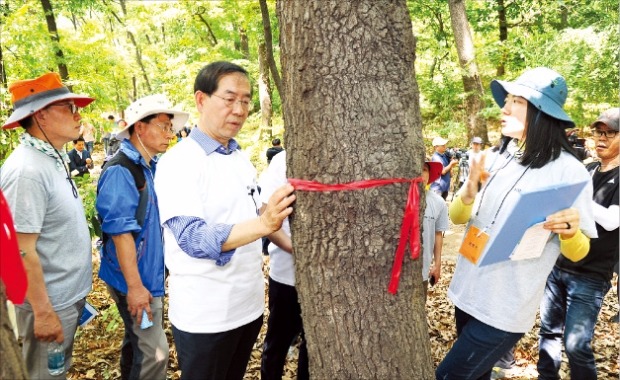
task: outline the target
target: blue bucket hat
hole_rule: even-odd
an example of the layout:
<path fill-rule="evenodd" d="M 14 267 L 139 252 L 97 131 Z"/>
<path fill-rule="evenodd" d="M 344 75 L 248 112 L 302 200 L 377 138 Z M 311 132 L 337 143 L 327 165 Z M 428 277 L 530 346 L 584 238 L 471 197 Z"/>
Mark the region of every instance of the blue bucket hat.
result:
<path fill-rule="evenodd" d="M 575 124 L 563 109 L 563 107 L 567 99 L 568 91 L 565 79 L 558 73 L 548 68 L 540 67 L 525 72 L 513 82 L 497 80 L 492 81 L 490 87 L 495 101 L 500 107 L 504 106 L 507 94 L 523 97 L 541 111 L 546 114 L 552 117 L 570 123 L 565 128 L 574 128 Z"/>

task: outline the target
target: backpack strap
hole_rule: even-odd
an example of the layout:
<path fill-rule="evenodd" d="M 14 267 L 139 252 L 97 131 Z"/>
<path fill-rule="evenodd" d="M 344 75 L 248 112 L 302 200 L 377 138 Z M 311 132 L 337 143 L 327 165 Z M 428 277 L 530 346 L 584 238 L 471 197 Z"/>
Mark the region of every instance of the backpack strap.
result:
<path fill-rule="evenodd" d="M 141 165 L 134 162 L 123 152 L 119 150 L 110 160 L 106 162 L 102 169 L 101 176 L 108 168 L 116 165 L 120 165 L 129 170 L 133 177 L 137 189 L 139 193 L 139 201 L 135 216 L 138 223 L 141 227 L 143 227 L 146 215 L 146 211 L 148 203 L 148 190 L 145 176 Z M 109 237 L 103 232 L 103 243 L 105 244 Z M 137 240 L 139 233 L 133 233 L 135 239 Z"/>

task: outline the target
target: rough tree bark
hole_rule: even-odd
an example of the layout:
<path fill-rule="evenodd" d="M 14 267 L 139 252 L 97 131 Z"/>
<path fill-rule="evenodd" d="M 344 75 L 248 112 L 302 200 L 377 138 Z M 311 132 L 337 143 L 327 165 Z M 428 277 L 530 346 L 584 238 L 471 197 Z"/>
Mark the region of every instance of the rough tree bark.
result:
<path fill-rule="evenodd" d="M 273 53 L 273 47 L 271 27 L 270 18 L 266 0 L 259 0 L 262 18 L 265 42 L 266 46 L 267 57 L 271 73 L 278 92 L 281 98 L 283 97 L 282 92 L 282 81 L 279 73 L 277 68 Z"/>
<path fill-rule="evenodd" d="M 71 91 L 72 87 L 68 82 L 69 76 L 68 69 L 65 62 L 64 54 L 60 46 L 60 38 L 58 33 L 54 14 L 52 6 L 49 0 L 41 0 L 42 7 L 45 15 L 48 31 L 54 47 L 55 54 L 57 58 L 57 62 L 59 73 L 62 79 L 67 85 L 67 86 Z"/>
<path fill-rule="evenodd" d="M 266 43 L 260 43 L 258 52 L 259 60 L 259 79 L 258 83 L 259 93 L 259 98 L 261 110 L 260 139 L 262 140 L 267 139 L 271 140 L 272 136 L 272 102 L 271 98 L 272 94 L 271 85 L 269 74 L 269 68 L 267 60 Z"/>
<path fill-rule="evenodd" d="M 420 176 L 424 154 L 419 107 L 419 94 L 414 72 L 415 42 L 405 1 L 363 1 L 317 0 L 278 2 L 283 83 L 288 176 L 331 184 L 372 179 L 413 178 Z M 420 262 L 405 258 L 398 293 L 392 296 L 387 290 L 409 184 L 394 184 L 366 190 L 320 193 L 298 191 L 292 225 L 292 236 L 295 249 L 296 277 L 309 353 L 311 379 L 434 379 L 424 304 Z"/>
<path fill-rule="evenodd" d="M 4 284 L 0 280 L 0 319 L 1 323 L 0 332 L 0 357 L 2 361 L 0 365 L 0 379 L 27 379 L 28 377 L 22 357 L 21 352 L 14 335 L 12 325 L 9 319 L 6 303 L 7 299 L 6 297 Z"/>
<path fill-rule="evenodd" d="M 483 118 L 479 114 L 480 110 L 484 107 L 483 93 L 483 89 L 476 62 L 475 61 L 475 52 L 465 8 L 465 4 L 464 0 L 449 0 L 449 7 L 452 27 L 462 72 L 462 77 L 465 95 L 465 106 L 467 121 L 468 140 L 475 136 L 481 137 L 486 144 L 488 141 L 488 135 L 486 125 Z"/>

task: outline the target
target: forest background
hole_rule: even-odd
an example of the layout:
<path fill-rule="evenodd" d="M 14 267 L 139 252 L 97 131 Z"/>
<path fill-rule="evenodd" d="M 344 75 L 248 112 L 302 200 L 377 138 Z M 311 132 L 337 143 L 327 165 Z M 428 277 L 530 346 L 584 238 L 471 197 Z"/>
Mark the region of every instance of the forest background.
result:
<path fill-rule="evenodd" d="M 154 93 L 165 93 L 176 105 L 192 114 L 190 124 L 195 122 L 197 115 L 193 101 L 193 79 L 202 65 L 217 60 L 231 60 L 247 68 L 255 81 L 267 83 L 266 91 L 254 91 L 255 110 L 239 138 L 261 170 L 265 164 L 263 153 L 273 136 L 283 137 L 283 126 L 280 94 L 277 87 L 279 78 L 261 76 L 260 58 L 273 56 L 273 64 L 279 67 L 279 28 L 273 0 L 171 1 L 82 0 L 0 0 L 0 73 L 0 120 L 6 119 L 11 111 L 8 83 L 20 79 L 36 77 L 47 71 L 57 71 L 75 91 L 95 97 L 97 101 L 81 112 L 83 117 L 97 126 L 105 126 L 105 117 L 111 114 L 120 119 L 125 107 L 139 97 Z M 482 105 L 474 116 L 483 121 L 492 143 L 499 124 L 499 111 L 488 90 L 491 79 L 513 79 L 526 68 L 545 66 L 555 69 L 567 78 L 569 93 L 566 109 L 582 132 L 604 108 L 618 104 L 619 64 L 618 2 L 611 0 L 585 2 L 577 0 L 481 0 L 465 2 L 473 44 L 472 54 L 482 88 Z M 470 94 L 464 90 L 463 74 L 450 21 L 448 0 L 418 0 L 407 1 L 417 42 L 416 63 L 425 145 L 429 148 L 432 137 L 439 135 L 449 138 L 451 146 L 467 148 L 469 136 L 467 98 Z M 0 164 L 15 146 L 17 132 L 3 131 L 0 137 Z M 270 98 L 269 107 L 260 98 L 266 96 Z M 266 19 L 260 3 L 265 4 Z"/>
<path fill-rule="evenodd" d="M 194 76 L 203 65 L 216 60 L 230 60 L 247 68 L 254 81 L 254 109 L 238 139 L 259 170 L 266 166 L 264 154 L 273 137 L 284 137 L 284 128 L 280 81 L 279 21 L 275 11 L 275 0 L 171 1 L 79 0 L 0 0 L 0 120 L 5 120 L 12 110 L 7 85 L 16 80 L 36 77 L 48 71 L 57 71 L 74 91 L 94 96 L 98 100 L 81 112 L 82 117 L 105 132 L 114 127 L 105 121 L 109 114 L 121 119 L 124 108 L 137 98 L 154 93 L 164 93 L 180 108 L 191 113 L 190 125 L 197 120 L 192 91 Z M 618 104 L 619 58 L 618 2 L 610 0 L 586 2 L 578 0 L 508 0 L 466 1 L 464 9 L 472 46 L 463 45 L 463 29 L 455 31 L 451 15 L 458 0 L 411 0 L 407 2 L 414 35 L 417 39 L 415 69 L 420 95 L 420 107 L 426 153 L 432 152 L 430 140 L 439 135 L 450 139 L 449 146 L 467 148 L 469 139 L 475 132 L 491 144 L 498 138 L 500 112 L 488 90 L 491 79 L 513 79 L 529 67 L 548 66 L 563 74 L 568 81 L 569 93 L 566 109 L 574 120 L 582 137 L 588 137 L 588 127 L 601 111 Z M 95 185 L 87 180 L 79 183 L 93 237 L 97 232 L 94 213 Z M 16 146 L 19 130 L 0 132 L 0 165 Z M 118 328 L 118 318 L 107 304 L 99 324 L 108 332 Z M 104 366 L 104 378 L 115 377 L 113 366 L 96 362 L 98 379 Z M 467 80 L 474 77 L 482 91 L 474 90 Z M 479 106 L 472 108 L 469 103 L 472 95 L 479 97 Z M 470 58 L 467 66 L 462 63 L 464 50 Z M 89 379 L 92 368 L 81 375 Z M 617 374 L 617 364 L 609 371 Z M 474 118 L 479 126 L 471 125 Z"/>

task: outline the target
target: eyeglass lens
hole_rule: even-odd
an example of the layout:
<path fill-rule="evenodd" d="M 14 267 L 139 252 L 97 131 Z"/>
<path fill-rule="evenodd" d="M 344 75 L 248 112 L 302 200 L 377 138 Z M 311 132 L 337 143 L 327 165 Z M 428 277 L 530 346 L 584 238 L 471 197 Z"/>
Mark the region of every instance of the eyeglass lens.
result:
<path fill-rule="evenodd" d="M 614 138 L 617 134 L 619 132 L 615 131 L 611 131 L 611 130 L 604 131 L 596 129 L 592 129 L 592 134 L 597 137 L 605 136 L 607 138 Z"/>

